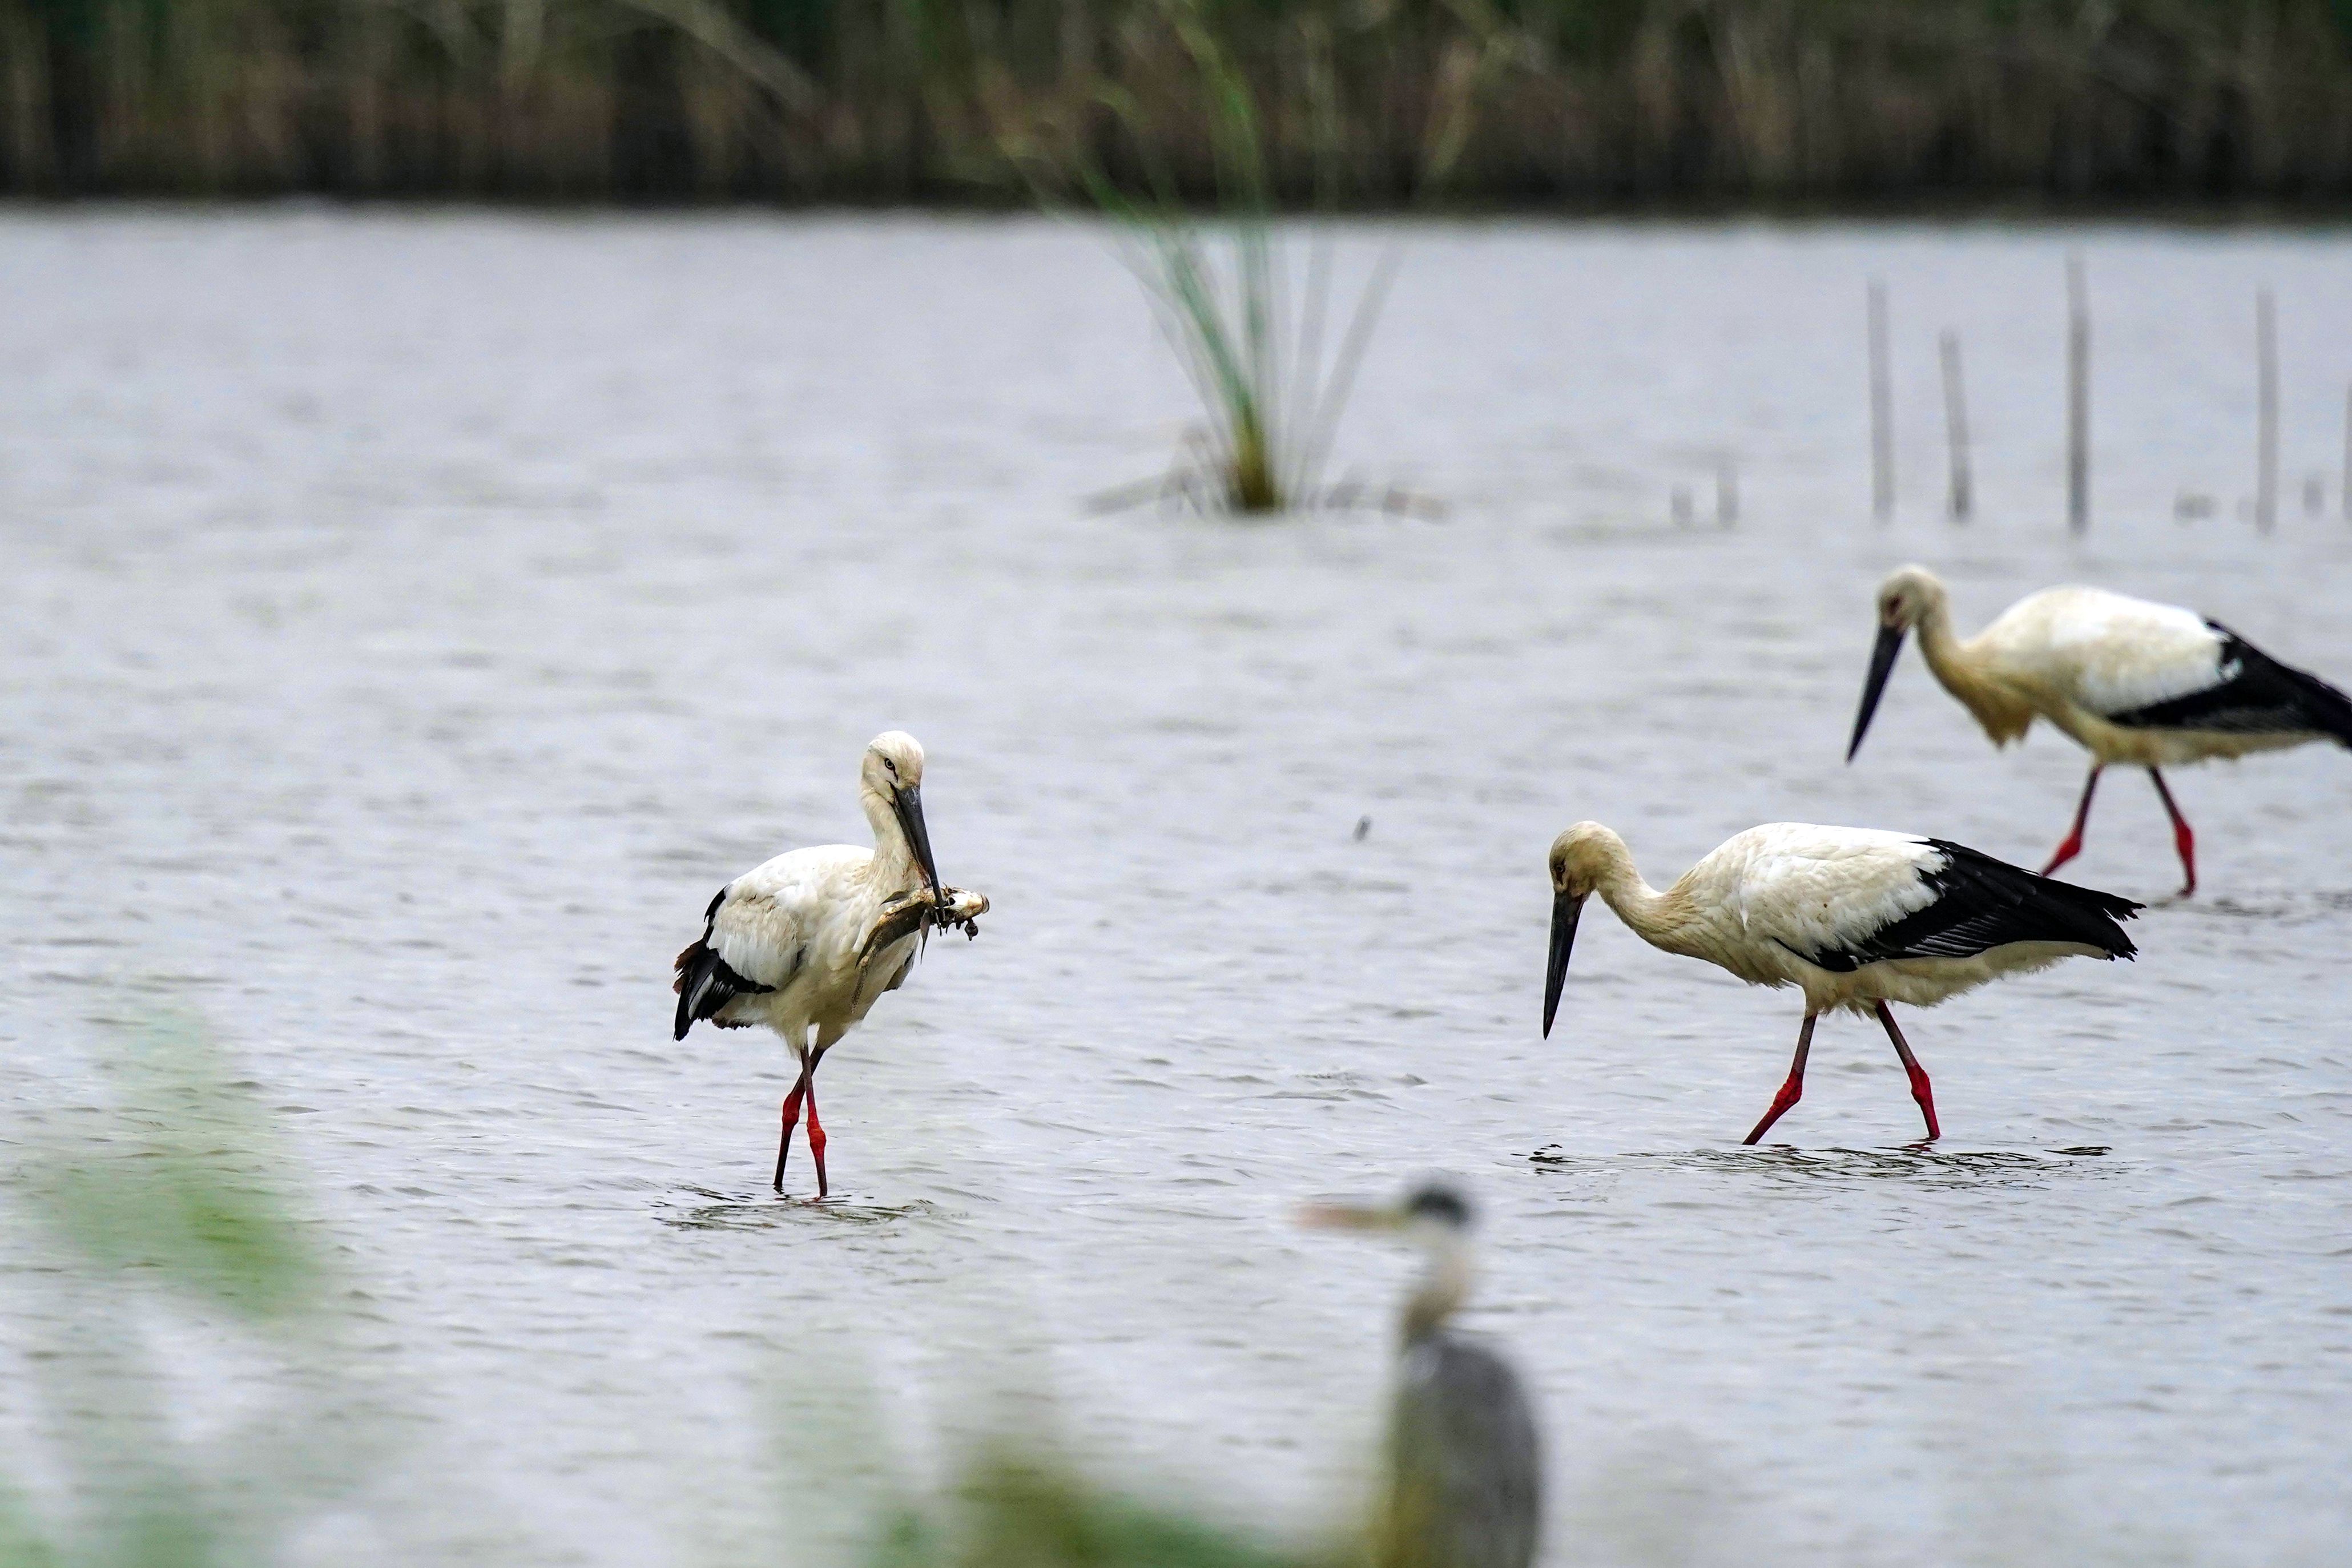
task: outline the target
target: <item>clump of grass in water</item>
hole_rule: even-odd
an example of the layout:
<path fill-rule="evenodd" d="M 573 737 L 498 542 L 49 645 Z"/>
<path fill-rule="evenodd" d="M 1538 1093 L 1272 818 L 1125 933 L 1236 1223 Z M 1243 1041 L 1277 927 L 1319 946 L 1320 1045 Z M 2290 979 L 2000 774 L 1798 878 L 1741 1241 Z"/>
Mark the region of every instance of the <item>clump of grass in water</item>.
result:
<path fill-rule="evenodd" d="M 1275 232 L 1273 193 L 1258 119 L 1246 84 L 1187 0 L 1168 0 L 1161 14 L 1198 71 L 1209 110 L 1217 211 L 1212 220 L 1197 218 L 1182 200 L 1138 100 L 1123 88 L 1106 86 L 1096 96 L 1129 131 L 1152 195 L 1140 201 L 1121 191 L 1079 138 L 1072 138 L 1062 184 L 1073 182 L 1119 227 L 1121 256 L 1139 281 L 1207 418 L 1169 475 L 1097 497 L 1097 510 L 1172 498 L 1247 517 L 1366 498 L 1353 487 L 1327 490 L 1320 485 L 1323 466 L 1395 270 L 1396 250 L 1384 251 L 1349 311 L 1334 354 L 1323 358 L 1333 283 L 1329 243 L 1313 242 L 1303 270 L 1303 299 L 1292 307 L 1291 266 Z M 1034 174 L 1042 160 L 1032 146 L 1011 151 Z M 1387 504 L 1410 500 L 1391 490 Z"/>

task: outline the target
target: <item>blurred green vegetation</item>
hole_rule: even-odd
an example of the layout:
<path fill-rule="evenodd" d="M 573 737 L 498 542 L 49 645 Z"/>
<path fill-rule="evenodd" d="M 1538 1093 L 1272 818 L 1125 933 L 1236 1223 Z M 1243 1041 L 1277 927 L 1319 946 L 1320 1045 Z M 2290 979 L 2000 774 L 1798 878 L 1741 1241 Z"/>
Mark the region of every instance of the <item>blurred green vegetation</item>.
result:
<path fill-rule="evenodd" d="M 0 1176 L 0 1219 L 30 1231 L 36 1263 L 11 1275 L 41 1299 L 10 1338 L 22 1353 L 6 1396 L 31 1399 L 37 1451 L 0 1455 L 0 1568 L 244 1568 L 281 1559 L 289 1543 L 390 1458 L 387 1411 L 366 1396 L 342 1337 L 339 1291 L 297 1176 L 251 1083 L 196 1019 L 170 1016 L 108 1030 L 100 1071 L 112 1091 L 101 1108 L 20 1111 L 6 1136 L 23 1156 Z M 959 1467 L 940 1498 L 914 1505 L 879 1432 L 850 1423 L 820 1450 L 830 1473 L 816 1484 L 860 1511 L 868 1568 L 1340 1568 L 1341 1556 L 1304 1554 L 1259 1540 L 1185 1503 L 1150 1503 L 1082 1476 L 1045 1437 L 1003 1437 Z M 191 1333 L 239 1353 L 236 1397 L 173 1400 L 173 1354 Z M 780 1534 L 805 1545 L 807 1525 L 828 1506 L 753 1469 L 742 1479 L 747 1500 L 768 1494 Z M 781 1451 L 803 1448 L 803 1411 L 782 1403 L 773 1412 Z M 860 1473 L 886 1478 L 887 1501 L 847 1479 Z M 25 1470 L 37 1465 L 46 1484 L 37 1508 Z M 779 1399 L 791 1379 L 770 1380 Z"/>
<path fill-rule="evenodd" d="M 412 193 L 583 199 L 1008 202 L 1028 196 L 1020 151 L 1055 142 L 1062 170 L 1096 166 L 1129 194 L 1149 193 L 1155 167 L 1195 198 L 1214 193 L 1220 105 L 1188 62 L 1187 27 L 1206 29 L 1243 81 L 1262 132 L 1270 195 L 1286 204 L 1398 205 L 1427 198 L 1433 163 L 1447 165 L 1452 199 L 1497 204 L 1861 200 L 1889 196 L 2342 201 L 2352 193 L 2352 0 L 0 0 L 0 192 Z"/>
<path fill-rule="evenodd" d="M 1192 1508 L 1148 1502 L 1087 1480 L 1074 1471 L 1045 1460 L 1028 1446 L 1006 1445 L 982 1454 L 966 1468 L 948 1496 L 933 1510 L 902 1510 L 882 1530 L 866 1568 L 1345 1568 L 1352 1560 L 1343 1553 L 1286 1548 L 1256 1539 L 1234 1527 L 1209 1521 Z"/>
<path fill-rule="evenodd" d="M 7 1475 L 0 1474 L 0 1564 L 168 1568 L 252 1563 L 355 1470 L 358 1450 L 296 1397 L 195 1444 L 177 1435 L 165 1396 L 168 1360 L 156 1337 L 161 1320 L 260 1355 L 280 1370 L 315 1367 L 334 1354 L 325 1304 L 328 1276 L 261 1109 L 202 1027 L 190 1018 L 164 1018 L 110 1030 L 103 1068 L 115 1097 L 102 1111 L 43 1115 L 21 1144 L 25 1157 L 0 1185 L 12 1216 L 41 1232 L 46 1266 L 23 1271 L 29 1287 L 49 1297 L 26 1362 L 44 1457 L 68 1489 L 58 1520 L 37 1516 Z"/>

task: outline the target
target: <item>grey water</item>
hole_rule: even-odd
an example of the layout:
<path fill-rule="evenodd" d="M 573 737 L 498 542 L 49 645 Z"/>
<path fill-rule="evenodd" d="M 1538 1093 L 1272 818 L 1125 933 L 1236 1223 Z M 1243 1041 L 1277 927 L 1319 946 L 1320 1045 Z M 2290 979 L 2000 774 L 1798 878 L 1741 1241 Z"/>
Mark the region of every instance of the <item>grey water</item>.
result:
<path fill-rule="evenodd" d="M 0 214 L 0 1139 L 22 1147 L 58 1108 L 105 1102 L 112 1022 L 167 1006 L 202 1016 L 271 1111 L 342 1280 L 353 1364 L 326 1397 L 385 1427 L 368 1466 L 287 1547 L 289 1562 L 617 1563 L 851 1560 L 874 1471 L 938 1474 L 964 1438 L 1012 1420 L 1054 1427 L 1103 1476 L 1207 1496 L 1234 1519 L 1307 1532 L 1343 1514 L 1370 1467 L 1404 1256 L 1294 1229 L 1297 1203 L 1452 1171 L 1485 1209 L 1475 1327 L 1517 1356 L 1548 1426 L 1549 1563 L 2332 1563 L 2352 1514 L 2351 758 L 2319 747 L 2174 776 L 2200 841 L 2203 891 L 2179 902 L 2168 831 L 2144 779 L 2111 777 L 2074 876 L 2148 902 L 2136 964 L 2075 963 L 1911 1017 L 1947 1134 L 1930 1149 L 1883 1036 L 1832 1019 L 1772 1147 L 1738 1146 L 1785 1071 L 1797 1008 L 1586 916 L 1557 1031 L 1538 1037 L 1549 837 L 1582 817 L 1615 825 L 1655 883 L 1753 822 L 1803 820 L 1933 831 L 2035 866 L 2064 830 L 2084 763 L 2050 732 L 1998 754 L 1907 655 L 1858 761 L 1843 765 L 1881 573 L 1916 559 L 1946 574 L 1965 627 L 2044 584 L 2076 580 L 2200 607 L 2287 660 L 2352 681 L 2352 535 L 2336 492 L 2352 339 L 2352 233 L 2141 225 L 1418 224 L 1340 230 L 1345 277 L 1394 245 L 1402 267 L 1338 444 L 1335 472 L 1444 500 L 1443 520 L 1340 511 L 1242 527 L 1174 509 L 1090 516 L 1083 497 L 1164 467 L 1194 413 L 1103 233 L 1045 221 L 131 210 Z M 668 962 L 727 877 L 788 846 L 862 838 L 852 783 L 862 743 L 891 725 L 919 735 L 943 874 L 994 900 L 977 941 L 945 937 L 824 1067 L 835 1204 L 766 1190 L 787 1055 L 764 1033 L 669 1035 Z M 70 1508 L 37 1357 L 59 1338 L 47 1254 L 0 1177 L 0 1456 L 42 1507 Z M 173 1420 L 188 1438 L 320 1391 L 203 1314 L 168 1321 Z M 2095 322 L 2093 522 L 2063 528 L 2063 258 L 2084 256 Z M 2276 532 L 2253 529 L 2254 296 L 2278 298 L 2285 470 Z M 1871 520 L 1864 298 L 1890 289 L 1899 508 Z M 1936 334 L 1962 334 L 1977 449 L 1977 516 L 1946 520 Z M 1738 526 L 1713 525 L 1719 460 L 1737 465 Z"/>

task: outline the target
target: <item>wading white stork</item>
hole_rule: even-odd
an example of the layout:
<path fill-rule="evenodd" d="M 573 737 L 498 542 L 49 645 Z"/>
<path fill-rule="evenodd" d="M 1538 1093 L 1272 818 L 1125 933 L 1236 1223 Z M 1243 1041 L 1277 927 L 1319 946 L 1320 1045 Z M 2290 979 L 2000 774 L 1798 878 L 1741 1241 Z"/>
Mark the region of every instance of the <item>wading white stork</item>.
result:
<path fill-rule="evenodd" d="M 1880 628 L 1848 753 L 1850 762 L 1862 742 L 1906 633 L 1916 629 L 1921 652 L 1937 680 L 1966 706 L 1998 747 L 2023 737 L 2036 716 L 2047 720 L 2087 749 L 2094 759 L 2072 826 L 2042 873 L 2053 872 L 2079 853 L 2095 785 L 2110 763 L 2144 766 L 2171 821 L 2189 896 L 2196 888 L 2195 840 L 2158 768 L 2331 739 L 2352 747 L 2352 698 L 2315 676 L 2279 663 L 2223 625 L 2190 611 L 2083 587 L 2049 588 L 2018 601 L 1971 640 L 1960 642 L 1952 629 L 1946 587 L 1927 570 L 1912 565 L 1886 578 L 1876 598 Z"/>
<path fill-rule="evenodd" d="M 1838 1008 L 1878 1018 L 1906 1070 L 1930 1141 L 1940 1136 L 1929 1081 L 1895 1023 L 1888 1003 L 1928 1007 L 2001 976 L 2040 969 L 2068 956 L 2132 957 L 2136 947 L 2117 924 L 2143 907 L 2130 900 L 2042 877 L 1950 841 L 1881 831 L 1780 822 L 1753 828 L 1724 842 L 1663 892 L 1643 881 L 1622 838 L 1604 826 L 1586 821 L 1561 832 L 1549 854 L 1554 901 L 1544 1009 L 1544 1033 L 1551 1032 L 1582 905 L 1595 892 L 1639 936 L 1662 950 L 1706 960 L 1754 985 L 1801 988 L 1806 1009 L 1790 1074 L 1746 1143 L 1754 1145 L 1799 1098 L 1817 1016 Z"/>
<path fill-rule="evenodd" d="M 722 887 L 707 910 L 704 934 L 676 957 L 674 989 L 678 995 L 674 1038 L 682 1040 L 694 1022 L 708 1019 L 722 1029 L 765 1025 L 784 1038 L 800 1062 L 799 1075 L 783 1103 L 773 1188 L 780 1193 L 792 1135 L 805 1101 L 809 1143 L 822 1197 L 830 1194 L 825 1166 L 826 1136 L 819 1118 L 813 1077 L 824 1054 L 871 1009 L 880 995 L 904 984 L 929 928 L 959 925 L 976 935 L 976 917 L 990 907 L 984 895 L 940 886 L 919 797 L 925 754 L 911 735 L 891 730 L 876 737 L 864 753 L 859 800 L 874 833 L 875 848 L 836 845 L 801 849 L 775 857 Z"/>

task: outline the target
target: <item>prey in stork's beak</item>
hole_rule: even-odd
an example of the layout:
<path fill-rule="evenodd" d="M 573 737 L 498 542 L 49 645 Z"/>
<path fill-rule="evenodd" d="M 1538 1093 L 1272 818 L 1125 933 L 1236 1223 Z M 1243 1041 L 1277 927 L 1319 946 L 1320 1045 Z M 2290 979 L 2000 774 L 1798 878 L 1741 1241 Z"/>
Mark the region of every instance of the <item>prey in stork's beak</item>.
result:
<path fill-rule="evenodd" d="M 1587 895 L 1560 889 L 1555 894 L 1551 922 L 1543 1016 L 1543 1033 L 1548 1039 L 1555 1019 L 1565 979 L 1580 916 Z"/>
<path fill-rule="evenodd" d="M 1874 649 L 1864 691 L 1846 759 L 1850 764 L 1863 741 L 1906 634 L 1906 627 L 1899 622 L 1882 623 Z"/>
<path fill-rule="evenodd" d="M 946 904 L 928 834 L 919 783 L 893 788 L 891 794 L 893 809 L 931 894 L 933 904 L 942 908 Z"/>

